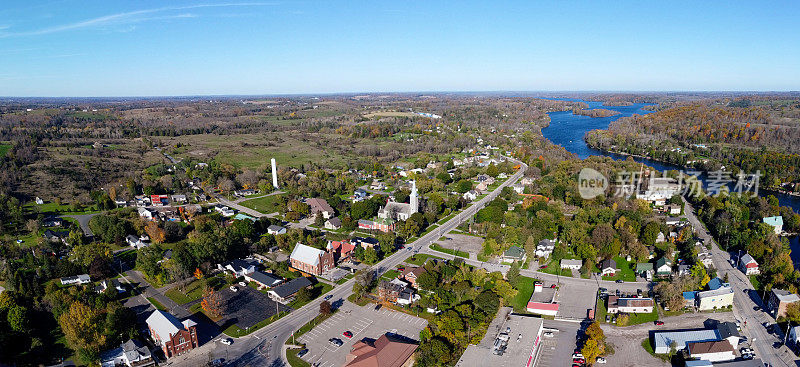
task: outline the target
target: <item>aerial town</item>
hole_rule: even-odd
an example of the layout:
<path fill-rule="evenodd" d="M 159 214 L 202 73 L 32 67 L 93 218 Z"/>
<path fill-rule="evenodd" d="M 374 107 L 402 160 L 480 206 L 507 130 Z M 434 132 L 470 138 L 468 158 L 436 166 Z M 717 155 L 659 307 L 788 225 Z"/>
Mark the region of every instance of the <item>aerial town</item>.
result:
<path fill-rule="evenodd" d="M 343 6 L 349 15 L 320 4 L 204 3 L 86 5 L 67 0 L 50 4 L 9 4 L 0 16 L 0 122 L 0 366 L 86 366 L 119 367 L 178 366 L 405 367 L 563 366 L 800 367 L 800 101 L 798 64 L 777 64 L 794 77 L 765 75 L 759 84 L 713 84 L 736 73 L 708 74 L 704 84 L 670 84 L 636 74 L 647 87 L 603 83 L 583 72 L 581 84 L 554 66 L 552 73 L 566 84 L 515 83 L 499 70 L 487 72 L 505 85 L 485 84 L 470 71 L 475 60 L 449 61 L 453 70 L 440 69 L 443 55 L 429 51 L 432 36 L 479 60 L 491 46 L 466 49 L 460 32 L 477 32 L 468 43 L 503 40 L 473 17 L 487 18 L 493 27 L 514 27 L 511 37 L 524 49 L 526 31 L 512 9 L 487 8 L 467 1 L 460 14 L 431 5 L 409 4 L 404 8 Z M 397 59 L 398 74 L 388 78 L 382 42 L 391 40 L 406 49 L 406 37 L 418 41 L 425 58 Z M 575 5 L 518 4 L 522 14 L 580 14 Z M 769 49 L 784 16 L 772 14 L 775 24 L 752 24 Z M 398 69 L 415 65 L 430 73 L 424 85 Z M 440 15 L 434 23 L 400 16 L 406 10 Z M 663 71 L 678 81 L 685 63 L 671 59 Z M 742 3 L 729 10 L 743 14 L 773 11 Z M 508 61 L 492 60 L 511 69 L 531 62 L 510 54 Z M 578 39 L 575 32 L 543 30 L 563 41 Z M 30 76 L 40 64 L 66 74 Z M 318 47 L 331 64 L 321 64 L 305 47 Z M 796 4 L 774 4 L 785 14 L 798 14 Z M 351 55 L 327 48 L 335 37 Z M 587 57 L 600 61 L 604 51 L 592 45 Z M 357 32 L 337 22 L 340 16 L 363 28 Z M 454 20 L 464 21 L 458 31 L 441 31 Z M 28 49 L 49 50 L 46 56 L 33 58 Z M 662 31 L 647 29 L 642 34 L 664 38 Z M 643 56 L 617 45 L 632 60 Z M 253 58 L 280 72 L 262 71 Z M 796 53 L 798 43 L 775 46 Z M 685 14 L 669 8 L 679 24 Z M 587 4 L 598 15 L 609 9 Z M 742 17 L 723 14 L 730 23 Z M 468 79 L 477 84 L 447 84 Z"/>

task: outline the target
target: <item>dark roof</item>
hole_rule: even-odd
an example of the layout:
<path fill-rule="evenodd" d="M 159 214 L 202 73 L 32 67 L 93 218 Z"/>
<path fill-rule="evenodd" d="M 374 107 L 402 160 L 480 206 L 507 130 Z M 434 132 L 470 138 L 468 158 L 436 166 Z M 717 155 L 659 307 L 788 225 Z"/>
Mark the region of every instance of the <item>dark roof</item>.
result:
<path fill-rule="evenodd" d="M 601 270 L 608 268 L 616 269 L 617 267 L 617 265 L 615 261 L 613 260 L 603 260 L 601 263 Z"/>
<path fill-rule="evenodd" d="M 691 342 L 686 344 L 689 350 L 691 355 L 700 354 L 705 354 L 725 352 L 731 352 L 735 350 L 727 340 L 723 340 L 721 341 Z"/>
<path fill-rule="evenodd" d="M 740 335 L 735 324 L 732 322 L 721 322 L 717 327 L 721 338 L 724 339 L 732 336 L 736 337 L 740 337 Z"/>
<path fill-rule="evenodd" d="M 341 220 L 337 217 L 335 217 L 328 220 L 328 223 L 329 221 L 331 225 L 336 226 L 341 226 Z"/>
<path fill-rule="evenodd" d="M 304 277 L 300 277 L 292 280 L 280 286 L 276 287 L 271 290 L 273 292 L 281 298 L 285 298 L 293 295 L 301 289 L 313 285 L 309 278 Z"/>
<path fill-rule="evenodd" d="M 257 282 L 270 287 L 274 284 L 281 282 L 283 279 L 279 277 L 269 273 L 265 273 L 260 271 L 255 271 L 247 276 Z"/>

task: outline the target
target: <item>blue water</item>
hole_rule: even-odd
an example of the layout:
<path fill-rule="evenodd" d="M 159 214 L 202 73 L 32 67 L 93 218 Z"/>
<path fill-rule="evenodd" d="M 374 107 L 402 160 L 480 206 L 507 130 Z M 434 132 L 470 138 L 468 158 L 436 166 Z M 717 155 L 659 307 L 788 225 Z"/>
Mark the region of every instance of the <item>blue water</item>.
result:
<path fill-rule="evenodd" d="M 653 112 L 641 109 L 649 104 L 643 103 L 637 103 L 630 106 L 603 106 L 603 102 L 586 101 L 578 99 L 559 98 L 558 100 L 576 101 L 587 103 L 590 109 L 602 108 L 621 112 L 618 115 L 600 118 L 595 118 L 573 114 L 571 111 L 562 111 L 549 113 L 551 121 L 549 126 L 543 129 L 542 132 L 545 138 L 584 159 L 592 155 L 607 156 L 617 160 L 625 160 L 628 156 L 604 152 L 587 146 L 584 140 L 585 134 L 589 131 L 597 129 L 607 129 L 610 123 L 622 117 L 627 117 L 636 114 L 643 115 Z M 759 195 L 764 196 L 773 195 L 778 198 L 780 205 L 790 207 L 796 212 L 800 213 L 800 197 L 760 190 Z M 638 157 L 633 157 L 635 161 L 643 163 L 659 171 L 676 170 L 685 170 L 681 167 Z M 796 236 L 790 238 L 793 262 L 800 263 L 800 242 Z M 706 186 L 705 173 L 698 178 Z"/>

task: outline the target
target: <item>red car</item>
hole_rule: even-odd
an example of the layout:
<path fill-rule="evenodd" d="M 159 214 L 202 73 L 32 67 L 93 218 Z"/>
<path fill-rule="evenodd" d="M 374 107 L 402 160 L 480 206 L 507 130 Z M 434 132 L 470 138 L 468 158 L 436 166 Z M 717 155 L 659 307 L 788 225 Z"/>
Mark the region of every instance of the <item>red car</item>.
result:
<path fill-rule="evenodd" d="M 576 364 L 584 364 L 585 362 L 586 361 L 582 358 L 575 358 L 577 359 L 573 359 L 573 363 Z"/>
<path fill-rule="evenodd" d="M 556 284 L 552 284 L 550 288 L 554 289 L 555 287 L 556 289 Z"/>
<path fill-rule="evenodd" d="M 544 265 L 540 266 L 540 269 L 544 269 L 548 267 L 548 265 Z"/>
<path fill-rule="evenodd" d="M 345 331 L 342 335 L 347 338 L 352 338 L 353 335 L 351 331 Z"/>
<path fill-rule="evenodd" d="M 655 320 L 657 321 L 654 321 L 654 324 L 659 326 L 664 325 L 664 322 L 659 320 Z"/>

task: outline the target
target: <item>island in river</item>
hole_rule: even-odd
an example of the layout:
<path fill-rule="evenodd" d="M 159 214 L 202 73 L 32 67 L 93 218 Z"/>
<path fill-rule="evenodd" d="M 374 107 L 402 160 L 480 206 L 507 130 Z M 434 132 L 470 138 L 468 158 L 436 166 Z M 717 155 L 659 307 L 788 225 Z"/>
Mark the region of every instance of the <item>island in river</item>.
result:
<path fill-rule="evenodd" d="M 621 112 L 607 109 L 597 108 L 595 109 L 573 109 L 573 114 L 577 115 L 586 116 L 594 118 L 601 118 L 614 116 L 619 114 Z"/>

